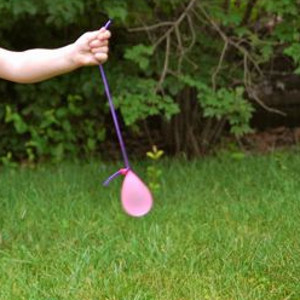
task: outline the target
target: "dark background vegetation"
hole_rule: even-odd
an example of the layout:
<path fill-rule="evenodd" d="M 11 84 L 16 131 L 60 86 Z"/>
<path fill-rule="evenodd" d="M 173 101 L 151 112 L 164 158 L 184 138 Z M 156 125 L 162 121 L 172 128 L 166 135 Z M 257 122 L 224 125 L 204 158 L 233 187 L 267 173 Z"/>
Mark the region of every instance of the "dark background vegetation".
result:
<path fill-rule="evenodd" d="M 36 47 L 52 48 L 62 46 L 73 41 L 83 32 L 101 27 L 110 16 L 114 21 L 109 62 L 105 64 L 115 103 L 119 113 L 127 144 L 130 150 L 141 156 L 154 144 L 172 154 L 182 153 L 193 156 L 209 153 L 226 136 L 231 135 L 241 144 L 251 144 L 248 137 L 252 130 L 284 125 L 291 128 L 288 133 L 284 129 L 277 130 L 283 139 L 289 134 L 292 143 L 297 140 L 299 98 L 300 48 L 300 1 L 294 0 L 271 1 L 267 0 L 147 0 L 85 0 L 0 0 L 0 33 L 1 47 L 19 51 Z M 66 158 L 85 157 L 104 155 L 118 156 L 116 139 L 98 68 L 94 67 L 80 70 L 39 84 L 23 85 L 0 81 L 0 155 L 2 163 L 47 160 L 59 161 Z"/>

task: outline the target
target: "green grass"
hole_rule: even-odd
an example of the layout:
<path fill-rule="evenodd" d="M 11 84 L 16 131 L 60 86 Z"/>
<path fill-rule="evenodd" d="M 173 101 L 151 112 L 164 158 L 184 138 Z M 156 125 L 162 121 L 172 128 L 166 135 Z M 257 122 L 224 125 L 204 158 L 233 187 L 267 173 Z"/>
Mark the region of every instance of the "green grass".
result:
<path fill-rule="evenodd" d="M 0 300 L 94 300 L 98 299 L 123 300 L 153 299 L 157 300 L 236 299 L 300 299 L 300 204 L 300 154 L 291 153 L 258 157 L 249 157 L 240 160 L 211 158 L 189 162 L 176 160 L 162 162 L 163 177 L 161 191 L 155 198 L 154 210 L 147 216 L 139 219 L 131 218 L 123 213 L 119 200 L 120 180 L 116 180 L 107 188 L 102 188 L 101 181 L 115 170 L 115 166 L 103 166 L 99 162 L 80 164 L 64 163 L 56 167 L 39 166 L 36 170 L 20 169 L 16 170 L 0 169 Z M 133 163 L 140 175 L 146 174 L 146 164 Z"/>

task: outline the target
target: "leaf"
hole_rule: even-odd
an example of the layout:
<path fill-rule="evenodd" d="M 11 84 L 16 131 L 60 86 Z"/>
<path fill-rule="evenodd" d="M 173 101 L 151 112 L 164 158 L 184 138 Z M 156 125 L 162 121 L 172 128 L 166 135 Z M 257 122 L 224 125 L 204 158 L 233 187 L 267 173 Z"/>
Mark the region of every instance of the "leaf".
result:
<path fill-rule="evenodd" d="M 128 15 L 128 11 L 126 7 L 120 6 L 115 7 L 111 6 L 110 6 L 106 8 L 106 9 L 110 18 L 114 19 L 114 20 L 118 19 L 122 21 L 123 22 L 125 22 Z"/>
<path fill-rule="evenodd" d="M 146 153 L 147 157 L 148 157 L 152 159 L 155 159 L 155 154 L 152 153 L 152 152 L 148 152 Z"/>
<path fill-rule="evenodd" d="M 139 65 L 139 66 L 142 70 L 146 70 L 149 66 L 150 61 L 150 57 L 153 53 L 153 48 L 152 46 L 148 46 L 141 44 L 131 47 L 125 51 L 125 58 L 134 62 Z"/>
<path fill-rule="evenodd" d="M 300 44 L 296 43 L 294 43 L 289 46 L 290 47 L 285 48 L 284 53 L 285 54 L 293 59 L 296 64 L 300 63 Z"/>
<path fill-rule="evenodd" d="M 298 75 L 300 75 L 300 65 L 299 67 L 295 69 L 294 73 Z"/>
<path fill-rule="evenodd" d="M 87 148 L 92 151 L 95 150 L 96 146 L 96 141 L 94 139 L 90 138 L 88 138 L 87 144 Z"/>

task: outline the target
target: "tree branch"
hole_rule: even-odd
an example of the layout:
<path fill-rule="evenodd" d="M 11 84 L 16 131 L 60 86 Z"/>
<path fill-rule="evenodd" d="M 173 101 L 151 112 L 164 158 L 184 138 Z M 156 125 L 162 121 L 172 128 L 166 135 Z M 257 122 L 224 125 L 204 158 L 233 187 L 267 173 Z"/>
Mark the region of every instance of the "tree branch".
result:
<path fill-rule="evenodd" d="M 225 56 L 226 52 L 228 48 L 228 43 L 229 45 L 228 41 L 225 41 L 224 45 L 219 61 L 218 65 L 212 76 L 212 81 L 213 89 L 215 92 L 216 88 L 216 78 L 221 69 Z"/>
<path fill-rule="evenodd" d="M 174 43 L 172 43 L 172 35 L 175 34 L 176 40 L 175 45 L 179 51 L 178 65 L 177 70 L 180 73 L 182 62 L 184 58 L 196 68 L 199 66 L 197 65 L 186 57 L 186 53 L 191 50 L 194 45 L 196 41 L 196 34 L 193 25 L 192 19 L 189 14 L 192 8 L 194 7 L 198 0 L 190 0 L 189 2 L 177 19 L 176 21 L 170 21 L 157 23 L 152 25 L 128 29 L 129 32 L 136 32 L 143 31 L 147 32 L 149 38 L 152 43 L 154 51 L 162 42 L 166 41 L 165 54 L 164 64 L 162 72 L 157 86 L 156 91 L 162 91 L 162 85 L 164 80 L 166 76 L 172 70 L 169 70 L 169 59 L 171 51 L 171 48 Z M 186 18 L 189 27 L 191 31 L 191 42 L 186 50 L 183 43 L 182 35 L 180 31 L 180 26 Z M 164 34 L 159 37 L 155 42 L 150 38 L 152 37 L 151 33 L 155 30 L 164 27 L 168 27 Z"/>
<path fill-rule="evenodd" d="M 170 37 L 169 35 L 166 39 L 166 43 L 165 58 L 163 70 L 161 75 L 160 78 L 158 85 L 155 91 L 162 90 L 162 85 L 168 71 L 169 60 L 170 50 Z"/>
<path fill-rule="evenodd" d="M 173 22 L 173 26 L 169 29 L 168 29 L 166 33 L 159 38 L 155 44 L 154 47 L 155 49 L 165 38 L 166 40 L 167 36 L 171 35 L 175 28 L 176 27 L 180 26 L 181 23 L 195 4 L 197 0 L 191 0 L 183 12 L 175 22 Z"/>
<path fill-rule="evenodd" d="M 286 113 L 285 113 L 281 111 L 270 107 L 265 104 L 260 98 L 257 94 L 257 90 L 256 92 L 255 89 L 252 88 L 252 85 L 250 73 L 248 69 L 248 58 L 245 54 L 244 57 L 244 83 L 247 93 L 250 98 L 254 100 L 263 108 L 267 111 L 273 113 L 280 114 L 278 115 L 286 116 Z"/>
<path fill-rule="evenodd" d="M 147 26 L 133 28 L 129 28 L 128 31 L 131 32 L 135 32 L 146 31 L 144 30 L 149 31 L 157 29 L 161 27 L 165 27 L 174 26 L 174 23 L 176 22 L 173 22 L 169 21 L 171 22 L 165 21 L 167 22 L 163 22 Z"/>
<path fill-rule="evenodd" d="M 244 68 L 244 84 L 247 92 L 250 98 L 254 99 L 259 105 L 269 112 L 276 113 L 282 115 L 286 115 L 282 111 L 269 107 L 261 101 L 257 94 L 252 87 L 253 85 L 251 81 L 251 74 L 248 67 L 248 60 L 251 62 L 259 74 L 261 75 L 263 74 L 256 61 L 251 55 L 248 50 L 241 46 L 239 42 L 235 42 L 229 37 L 228 37 L 208 14 L 203 7 L 199 5 L 200 10 L 212 26 L 218 33 L 224 41 L 225 45 L 227 44 L 231 45 L 238 50 L 243 54 Z M 223 60 L 222 56 L 226 54 L 224 52 L 225 46 L 224 47 L 219 62 L 219 66 L 217 70 L 221 68 L 220 62 Z M 197 11 L 193 10 L 194 13 L 197 17 Z M 249 0 L 254 2 L 254 5 L 257 0 Z M 214 87 L 215 89 L 215 82 Z M 215 76 L 217 75 L 212 75 Z"/>

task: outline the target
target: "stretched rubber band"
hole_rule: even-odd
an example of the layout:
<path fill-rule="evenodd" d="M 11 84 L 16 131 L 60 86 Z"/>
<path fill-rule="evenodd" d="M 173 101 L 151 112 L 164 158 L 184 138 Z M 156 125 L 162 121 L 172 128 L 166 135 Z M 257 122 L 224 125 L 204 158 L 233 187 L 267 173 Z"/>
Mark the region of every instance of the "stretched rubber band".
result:
<path fill-rule="evenodd" d="M 117 115 L 116 112 L 111 95 L 109 85 L 102 65 L 99 65 L 99 67 L 101 75 L 104 85 L 106 95 L 108 99 L 111 113 L 116 131 L 123 158 L 125 166 L 125 169 L 122 169 L 111 175 L 108 179 L 104 181 L 103 185 L 107 186 L 111 181 L 112 180 L 120 175 L 126 175 L 128 171 L 130 168 L 128 157 L 126 150 L 125 145 L 120 128 Z M 110 20 L 105 24 L 104 29 L 108 29 L 110 25 L 113 22 Z M 128 170 L 125 173 L 124 170 Z"/>
<path fill-rule="evenodd" d="M 122 168 L 124 169 L 121 169 L 116 172 L 106 179 L 103 183 L 104 186 L 108 186 L 111 181 L 121 175 L 125 176 L 128 173 L 129 169 Z"/>

